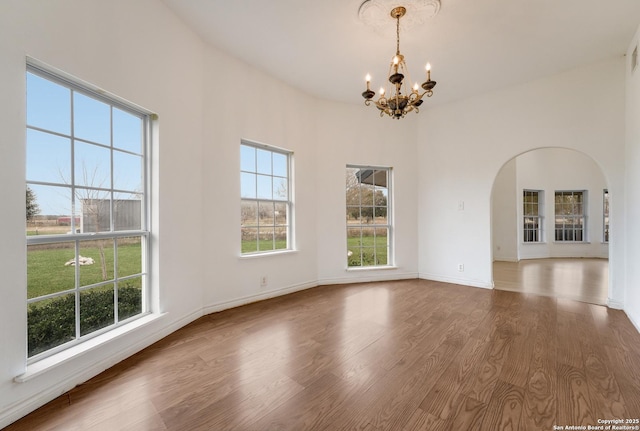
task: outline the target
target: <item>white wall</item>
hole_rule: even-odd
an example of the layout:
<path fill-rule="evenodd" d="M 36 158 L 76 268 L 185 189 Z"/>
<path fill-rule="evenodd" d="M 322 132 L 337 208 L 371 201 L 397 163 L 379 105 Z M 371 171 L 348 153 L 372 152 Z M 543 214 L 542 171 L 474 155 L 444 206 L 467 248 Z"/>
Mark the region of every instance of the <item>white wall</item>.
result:
<path fill-rule="evenodd" d="M 342 283 L 357 281 L 417 278 L 417 204 L 416 200 L 417 192 L 418 165 L 414 156 L 416 151 L 415 138 L 416 124 L 421 118 L 413 113 L 401 121 L 380 117 L 376 109 L 362 106 L 320 102 L 318 111 L 317 146 L 316 165 L 318 174 L 317 187 L 318 279 L 320 284 Z M 347 164 L 392 167 L 392 188 L 395 268 L 375 270 L 347 269 L 346 217 L 345 200 L 345 172 Z"/>
<path fill-rule="evenodd" d="M 317 285 L 316 200 L 316 169 L 315 162 L 317 150 L 315 99 L 284 84 L 213 48 L 208 51 L 205 59 L 206 81 L 204 88 L 205 143 L 203 154 L 204 215 L 206 228 L 201 231 L 204 241 L 204 297 L 205 311 L 209 312 L 231 306 Z M 240 257 L 240 194 L 239 175 L 241 138 L 293 151 L 294 175 L 294 211 L 295 251 L 271 256 Z M 267 286 L 260 287 L 261 276 L 267 276 Z"/>
<path fill-rule="evenodd" d="M 626 72 L 626 150 L 625 154 L 626 166 L 626 179 L 627 193 L 625 198 L 626 206 L 626 216 L 627 224 L 621 229 L 613 230 L 611 235 L 616 237 L 623 235 L 627 238 L 626 244 L 625 263 L 626 286 L 624 306 L 626 313 L 640 331 L 640 267 L 637 263 L 640 259 L 640 227 L 636 221 L 640 220 L 640 66 L 636 67 L 635 72 L 631 73 L 631 63 L 632 53 L 640 39 L 640 28 L 632 40 L 627 53 L 625 68 Z"/>
<path fill-rule="evenodd" d="M 2 206 L 0 213 L 0 271 L 3 275 L 0 309 L 0 427 L 163 336 L 202 314 L 202 272 L 191 268 L 201 266 L 200 258 L 185 251 L 202 249 L 200 236 L 185 234 L 187 225 L 202 225 L 202 126 L 203 44 L 161 3 L 154 1 L 15 1 L 0 1 L 0 112 L 0 199 Z M 15 383 L 12 379 L 25 371 L 26 343 L 26 244 L 24 234 L 25 129 L 25 56 L 30 56 L 159 114 L 160 137 L 152 153 L 154 180 L 154 256 L 152 272 L 161 300 L 155 307 L 168 314 L 141 329 L 104 344 L 23 383 Z"/>
<path fill-rule="evenodd" d="M 512 159 L 503 166 L 496 177 L 492 192 L 491 207 L 491 212 L 493 255 L 493 260 L 514 262 L 518 261 L 518 243 L 517 192 L 516 159 Z"/>
<path fill-rule="evenodd" d="M 491 211 L 491 191 L 497 174 L 506 162 L 521 153 L 540 147 L 563 147 L 583 152 L 597 163 L 604 173 L 611 196 L 611 225 L 619 227 L 624 225 L 624 109 L 624 59 L 620 57 L 506 89 L 427 110 L 418 127 L 419 195 L 419 269 L 420 277 L 486 287 L 492 286 Z M 610 249 L 610 304 L 622 306 L 624 287 L 624 236 L 612 234 Z M 464 264 L 464 273 L 456 270 L 459 263 Z M 598 91 L 593 91 L 593 82 L 598 82 Z M 464 210 L 458 210 L 461 200 L 464 204 Z"/>

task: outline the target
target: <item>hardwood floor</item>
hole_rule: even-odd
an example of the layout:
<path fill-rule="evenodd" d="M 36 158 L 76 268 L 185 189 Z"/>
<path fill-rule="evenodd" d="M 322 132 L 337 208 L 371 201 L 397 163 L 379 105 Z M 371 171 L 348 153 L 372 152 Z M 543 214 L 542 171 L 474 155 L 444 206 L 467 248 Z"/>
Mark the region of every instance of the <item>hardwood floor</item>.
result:
<path fill-rule="evenodd" d="M 608 295 L 608 260 L 593 258 L 555 258 L 553 259 L 540 259 L 522 260 L 518 262 L 509 262 L 497 261 L 493 263 L 494 284 L 496 289 L 558 297 L 596 304 L 606 305 Z"/>
<path fill-rule="evenodd" d="M 369 430 L 552 430 L 554 425 L 597 425 L 597 419 L 640 419 L 640 336 L 623 312 L 565 299 L 460 286 L 421 280 L 404 281 L 326 286 L 206 316 L 90 380 L 8 427 L 6 431 L 29 430 Z"/>

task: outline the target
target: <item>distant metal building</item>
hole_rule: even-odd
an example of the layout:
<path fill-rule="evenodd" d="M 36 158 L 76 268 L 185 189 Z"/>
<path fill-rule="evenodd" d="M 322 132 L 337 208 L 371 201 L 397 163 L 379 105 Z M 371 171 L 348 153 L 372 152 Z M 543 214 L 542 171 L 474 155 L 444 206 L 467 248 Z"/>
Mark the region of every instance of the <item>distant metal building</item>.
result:
<path fill-rule="evenodd" d="M 82 199 L 82 214 L 80 226 L 80 232 L 85 233 L 111 231 L 111 219 L 113 213 L 113 222 L 114 230 L 137 230 L 141 229 L 142 200 L 133 199 L 129 200 L 121 199 L 117 199 L 112 201 L 108 199 Z M 113 208 L 110 207 L 113 202 Z"/>

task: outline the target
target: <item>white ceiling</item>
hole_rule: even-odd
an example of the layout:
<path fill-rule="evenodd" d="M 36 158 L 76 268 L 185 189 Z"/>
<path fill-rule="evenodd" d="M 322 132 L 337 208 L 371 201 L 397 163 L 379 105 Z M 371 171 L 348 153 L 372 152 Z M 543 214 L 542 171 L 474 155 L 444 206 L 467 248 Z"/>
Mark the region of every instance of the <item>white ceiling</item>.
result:
<path fill-rule="evenodd" d="M 640 0 L 441 0 L 440 12 L 420 26 L 401 31 L 401 51 L 405 56 L 413 81 L 424 81 L 424 65 L 428 60 L 432 66 L 432 78 L 438 82 L 434 95 L 425 106 L 444 103 L 549 75 L 616 56 L 623 56 L 640 21 Z M 364 75 L 372 74 L 372 89 L 376 91 L 386 79 L 389 62 L 395 53 L 395 21 L 389 17 L 389 31 L 383 35 L 359 21 L 357 12 L 363 0 L 229 0 L 163 0 L 166 4 L 206 41 L 293 86 L 318 97 L 350 103 L 362 103 L 361 93 L 365 88 Z"/>

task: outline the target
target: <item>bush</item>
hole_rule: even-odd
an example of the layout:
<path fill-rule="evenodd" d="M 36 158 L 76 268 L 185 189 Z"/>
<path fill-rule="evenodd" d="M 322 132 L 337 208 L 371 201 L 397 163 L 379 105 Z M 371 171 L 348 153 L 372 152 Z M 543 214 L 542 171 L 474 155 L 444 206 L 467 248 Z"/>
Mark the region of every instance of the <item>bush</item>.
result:
<path fill-rule="evenodd" d="M 30 357 L 72 340 L 75 338 L 75 294 L 70 294 L 30 305 L 28 312 L 28 356 Z M 114 323 L 114 299 L 113 290 L 94 290 L 82 292 L 80 298 L 80 329 L 81 335 L 85 335 L 110 325 Z M 142 293 L 140 288 L 128 285 L 124 285 L 118 289 L 118 313 L 120 322 L 142 312 Z"/>

